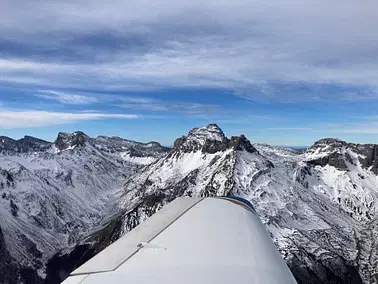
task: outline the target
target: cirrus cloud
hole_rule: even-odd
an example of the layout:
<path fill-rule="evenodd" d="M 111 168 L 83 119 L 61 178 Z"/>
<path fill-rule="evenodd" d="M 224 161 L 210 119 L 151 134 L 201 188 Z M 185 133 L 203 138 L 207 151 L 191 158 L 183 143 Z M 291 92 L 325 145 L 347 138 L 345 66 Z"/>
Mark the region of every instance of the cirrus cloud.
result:
<path fill-rule="evenodd" d="M 39 90 L 38 93 L 34 96 L 44 99 L 51 100 L 55 100 L 60 102 L 64 104 L 91 104 L 99 101 L 98 100 L 97 98 L 85 95 L 74 94 L 72 93 L 63 92 L 52 90 Z"/>

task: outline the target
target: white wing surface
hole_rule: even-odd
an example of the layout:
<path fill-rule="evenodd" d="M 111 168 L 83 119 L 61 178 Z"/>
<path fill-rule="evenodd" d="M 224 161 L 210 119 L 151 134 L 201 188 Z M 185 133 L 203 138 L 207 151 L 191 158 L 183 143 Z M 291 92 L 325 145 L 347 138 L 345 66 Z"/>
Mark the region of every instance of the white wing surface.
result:
<path fill-rule="evenodd" d="M 252 206 L 240 199 L 227 198 L 178 198 L 166 206 L 146 221 L 124 236 L 77 269 L 71 275 L 63 284 L 85 284 L 128 283 L 132 284 L 155 283 L 161 284 L 188 283 L 204 283 L 228 284 L 232 283 L 267 284 L 289 284 L 297 283 L 275 246 Z"/>

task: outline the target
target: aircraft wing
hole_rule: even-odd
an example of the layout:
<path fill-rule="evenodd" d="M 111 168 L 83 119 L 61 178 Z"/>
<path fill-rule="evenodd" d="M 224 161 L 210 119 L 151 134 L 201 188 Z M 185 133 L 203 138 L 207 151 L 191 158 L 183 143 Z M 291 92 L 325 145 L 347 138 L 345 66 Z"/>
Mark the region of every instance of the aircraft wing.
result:
<path fill-rule="evenodd" d="M 62 284 L 116 284 L 127 283 L 132 284 L 155 283 L 159 284 L 194 283 L 204 284 L 209 283 L 221 284 L 225 283 L 274 284 L 291 284 L 297 283 L 275 246 L 251 204 L 247 201 L 240 198 L 224 197 L 200 199 L 196 198 L 182 197 L 175 200 L 77 269 Z"/>

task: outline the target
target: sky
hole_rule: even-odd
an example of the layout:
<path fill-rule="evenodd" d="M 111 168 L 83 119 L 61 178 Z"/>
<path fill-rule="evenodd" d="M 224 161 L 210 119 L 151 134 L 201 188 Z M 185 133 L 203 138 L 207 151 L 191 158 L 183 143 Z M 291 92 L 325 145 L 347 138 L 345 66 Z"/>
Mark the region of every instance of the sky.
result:
<path fill-rule="evenodd" d="M 186 134 L 192 128 L 216 122 L 228 136 L 244 134 L 253 142 L 292 146 L 307 146 L 324 137 L 333 137 L 356 143 L 378 143 L 378 16 L 378 5 L 376 1 L 328 0 L 288 0 L 282 1 L 232 0 L 202 1 L 160 0 L 151 1 L 141 0 L 115 1 L 64 0 L 0 0 L 0 134 L 16 138 L 30 135 L 51 141 L 55 139 L 59 131 L 70 132 L 81 130 L 93 137 L 100 135 L 118 136 L 144 142 L 154 140 L 170 146 L 176 138 Z"/>

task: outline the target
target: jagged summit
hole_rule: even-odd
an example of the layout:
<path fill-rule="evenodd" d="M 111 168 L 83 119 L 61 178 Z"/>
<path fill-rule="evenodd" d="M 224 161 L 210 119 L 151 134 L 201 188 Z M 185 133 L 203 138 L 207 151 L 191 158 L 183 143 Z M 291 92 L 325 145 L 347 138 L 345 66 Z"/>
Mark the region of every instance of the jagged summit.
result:
<path fill-rule="evenodd" d="M 214 153 L 225 150 L 232 147 L 236 150 L 245 150 L 251 152 L 257 152 L 250 142 L 244 135 L 231 137 L 231 140 L 227 138 L 221 128 L 216 124 L 207 124 L 209 125 L 199 128 L 194 128 L 190 130 L 187 136 L 183 136 L 177 139 L 174 143 L 174 151 L 180 151 L 185 153 L 190 152 L 202 151 L 204 153 Z"/>
<path fill-rule="evenodd" d="M 225 150 L 227 147 L 228 141 L 222 130 L 215 124 L 210 124 L 206 126 L 199 128 L 194 128 L 190 130 L 187 136 L 183 136 L 177 139 L 174 143 L 174 150 L 184 152 L 191 152 L 200 150 L 205 153 L 213 153 Z"/>
<path fill-rule="evenodd" d="M 89 139 L 89 137 L 84 133 L 80 131 L 77 131 L 73 133 L 69 133 L 59 132 L 57 138 L 54 143 L 57 149 L 61 150 L 60 151 L 68 149 L 72 149 L 76 147 L 80 147 L 85 145 L 85 144 Z"/>

